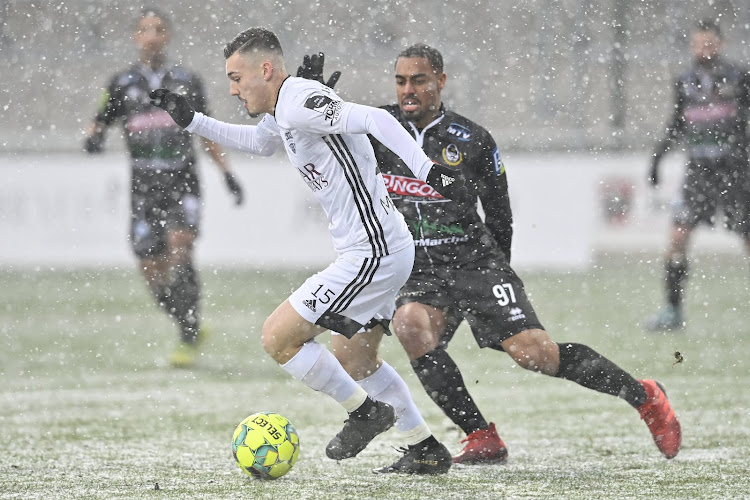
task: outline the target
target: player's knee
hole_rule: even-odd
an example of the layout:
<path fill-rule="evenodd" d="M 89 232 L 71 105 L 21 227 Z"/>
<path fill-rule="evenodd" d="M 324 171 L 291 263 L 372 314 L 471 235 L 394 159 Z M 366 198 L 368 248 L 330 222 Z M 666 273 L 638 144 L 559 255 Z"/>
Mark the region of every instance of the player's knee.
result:
<path fill-rule="evenodd" d="M 270 318 L 267 319 L 262 328 L 261 339 L 262 346 L 266 353 L 279 363 L 283 363 L 288 360 L 283 359 L 283 354 L 286 350 L 287 344 L 286 346 L 285 338 L 277 329 L 273 327 L 273 323 Z"/>
<path fill-rule="evenodd" d="M 430 319 L 423 309 L 417 304 L 406 304 L 398 309 L 394 317 L 392 325 L 394 332 L 399 339 L 402 345 L 411 359 L 421 356 L 438 346 L 438 337 L 437 333 L 432 331 Z"/>
<path fill-rule="evenodd" d="M 421 328 L 424 320 L 421 316 L 421 311 L 417 304 L 409 303 L 398 308 L 393 318 L 393 327 L 396 333 L 399 337 L 402 335 L 408 336 Z"/>

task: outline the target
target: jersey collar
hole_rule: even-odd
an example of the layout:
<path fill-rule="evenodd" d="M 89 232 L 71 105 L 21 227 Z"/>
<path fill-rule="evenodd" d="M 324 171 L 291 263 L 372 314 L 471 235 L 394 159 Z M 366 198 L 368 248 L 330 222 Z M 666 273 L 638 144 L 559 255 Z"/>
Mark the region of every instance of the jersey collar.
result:
<path fill-rule="evenodd" d="M 414 123 L 410 121 L 407 122 L 411 128 L 415 136 L 415 138 L 420 148 L 424 147 L 423 146 L 424 138 L 426 132 L 430 129 L 435 126 L 443 120 L 445 116 L 445 112 L 441 102 L 441 109 L 440 107 L 441 114 L 434 120 L 426 126 L 420 131 Z"/>
<path fill-rule="evenodd" d="M 269 114 L 275 117 L 276 108 L 278 104 L 279 97 L 284 84 L 291 76 L 291 74 L 289 74 L 282 82 L 278 90 L 275 103 L 274 104 L 273 112 Z"/>
<path fill-rule="evenodd" d="M 158 68 L 154 69 L 147 65 L 137 61 L 135 65 L 136 70 L 147 79 L 150 89 L 157 89 L 163 87 L 163 80 L 167 73 L 171 70 L 172 66 L 167 60 L 166 62 Z"/>

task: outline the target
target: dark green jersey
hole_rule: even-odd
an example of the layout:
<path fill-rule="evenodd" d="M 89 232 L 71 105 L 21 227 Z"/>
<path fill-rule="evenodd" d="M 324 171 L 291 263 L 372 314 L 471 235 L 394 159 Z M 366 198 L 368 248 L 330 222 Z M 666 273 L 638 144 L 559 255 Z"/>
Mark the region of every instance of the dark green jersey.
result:
<path fill-rule="evenodd" d="M 750 116 L 750 75 L 747 70 L 717 57 L 711 64 L 701 64 L 696 62 L 676 79 L 674 111 L 668 124 L 666 138 L 659 146 L 659 152 L 670 148 L 675 142 L 682 141 L 686 144 L 689 154 L 693 158 L 707 158 L 734 157 L 744 161 L 748 142 L 747 133 L 747 123 Z"/>
<path fill-rule="evenodd" d="M 485 216 L 484 223 L 476 211 L 463 204 L 442 198 L 433 188 L 413 176 L 413 174 L 395 154 L 371 137 L 379 168 L 383 175 L 391 198 L 404 216 L 414 237 L 416 248 L 415 269 L 427 269 L 432 266 L 456 266 L 479 265 L 487 260 L 504 256 L 509 260 L 512 235 L 512 219 L 505 168 L 494 140 L 485 129 L 460 115 L 441 108 L 441 116 L 423 130 L 417 130 L 415 126 L 403 118 L 397 105 L 384 106 L 418 141 L 427 155 L 434 161 L 461 171 L 466 179 L 467 188 L 472 198 L 480 200 Z"/>
<path fill-rule="evenodd" d="M 134 186 L 144 183 L 152 185 L 162 183 L 172 184 L 182 182 L 194 184 L 196 179 L 194 170 L 195 156 L 191 135 L 176 124 L 167 112 L 150 104 L 149 92 L 158 88 L 165 88 L 187 96 L 195 110 L 207 114 L 204 86 L 197 75 L 177 65 L 166 65 L 156 70 L 136 62 L 131 68 L 114 76 L 108 86 L 95 119 L 105 127 L 121 120 L 124 130 L 126 142 L 132 161 Z M 197 194 L 197 185 L 190 190 Z"/>

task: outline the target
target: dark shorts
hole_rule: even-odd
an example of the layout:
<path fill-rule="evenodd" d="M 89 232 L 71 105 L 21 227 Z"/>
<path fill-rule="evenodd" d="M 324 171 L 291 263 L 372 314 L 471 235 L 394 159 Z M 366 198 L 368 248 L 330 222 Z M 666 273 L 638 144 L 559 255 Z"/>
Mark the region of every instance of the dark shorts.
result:
<path fill-rule="evenodd" d="M 414 302 L 431 306 L 444 311 L 446 315 L 446 326 L 440 341 L 443 346 L 447 346 L 462 320 L 466 319 L 479 346 L 502 350 L 501 342 L 528 329 L 543 329 L 526 294 L 522 281 L 504 260 L 500 259 L 501 264 L 493 264 L 467 269 L 452 269 L 444 267 L 425 271 L 415 269 L 407 282 L 397 296 L 397 307 Z"/>
<path fill-rule="evenodd" d="M 170 230 L 186 229 L 198 234 L 201 215 L 201 204 L 197 181 L 193 175 L 186 176 L 184 172 L 162 172 L 159 176 L 152 175 L 134 176 L 131 193 L 131 225 L 130 240 L 134 253 L 140 258 L 145 258 L 163 255 L 167 249 L 167 235 Z"/>
<path fill-rule="evenodd" d="M 693 228 L 702 223 L 712 226 L 717 224 L 745 236 L 750 236 L 750 224 L 748 213 L 750 206 L 750 185 L 747 172 L 748 168 L 747 161 L 730 158 L 713 159 L 691 159 L 688 164 L 680 200 L 677 204 L 673 220 L 675 224 Z"/>

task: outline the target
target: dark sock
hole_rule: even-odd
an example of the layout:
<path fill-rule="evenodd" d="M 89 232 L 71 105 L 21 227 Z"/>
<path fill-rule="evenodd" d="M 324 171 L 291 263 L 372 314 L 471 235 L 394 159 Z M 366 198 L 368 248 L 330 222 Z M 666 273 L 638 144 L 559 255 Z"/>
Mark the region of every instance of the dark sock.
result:
<path fill-rule="evenodd" d="M 415 372 L 428 394 L 450 419 L 468 435 L 477 430 L 488 427 L 488 424 L 473 400 L 466 387 L 458 367 L 446 351 L 439 347 L 412 361 L 411 364 Z"/>
<path fill-rule="evenodd" d="M 149 288 L 157 304 L 161 308 L 167 312 L 171 317 L 171 303 L 169 290 L 166 284 L 162 283 L 150 283 Z"/>
<path fill-rule="evenodd" d="M 196 272 L 191 262 L 176 264 L 171 272 L 171 278 L 168 290 L 170 312 L 180 327 L 181 339 L 185 342 L 191 343 L 196 341 L 199 327 L 199 312 L 200 288 Z"/>
<path fill-rule="evenodd" d="M 365 420 L 373 418 L 377 413 L 377 403 L 373 399 L 368 396 L 363 403 L 356 409 L 350 413 L 350 416 L 355 419 L 361 420 Z"/>
<path fill-rule="evenodd" d="M 603 393 L 622 398 L 632 406 L 636 408 L 645 402 L 647 397 L 642 384 L 612 362 L 585 345 L 572 343 L 559 343 L 560 361 L 557 377 L 572 381 L 584 387 Z"/>
<path fill-rule="evenodd" d="M 688 267 L 687 262 L 670 259 L 666 264 L 666 284 L 667 300 L 669 304 L 677 308 L 681 307 L 683 296 L 683 283 L 687 276 Z"/>
<path fill-rule="evenodd" d="M 409 448 L 413 449 L 428 450 L 438 447 L 440 443 L 437 440 L 433 435 L 431 435 L 425 439 L 414 445 L 410 445 Z"/>

